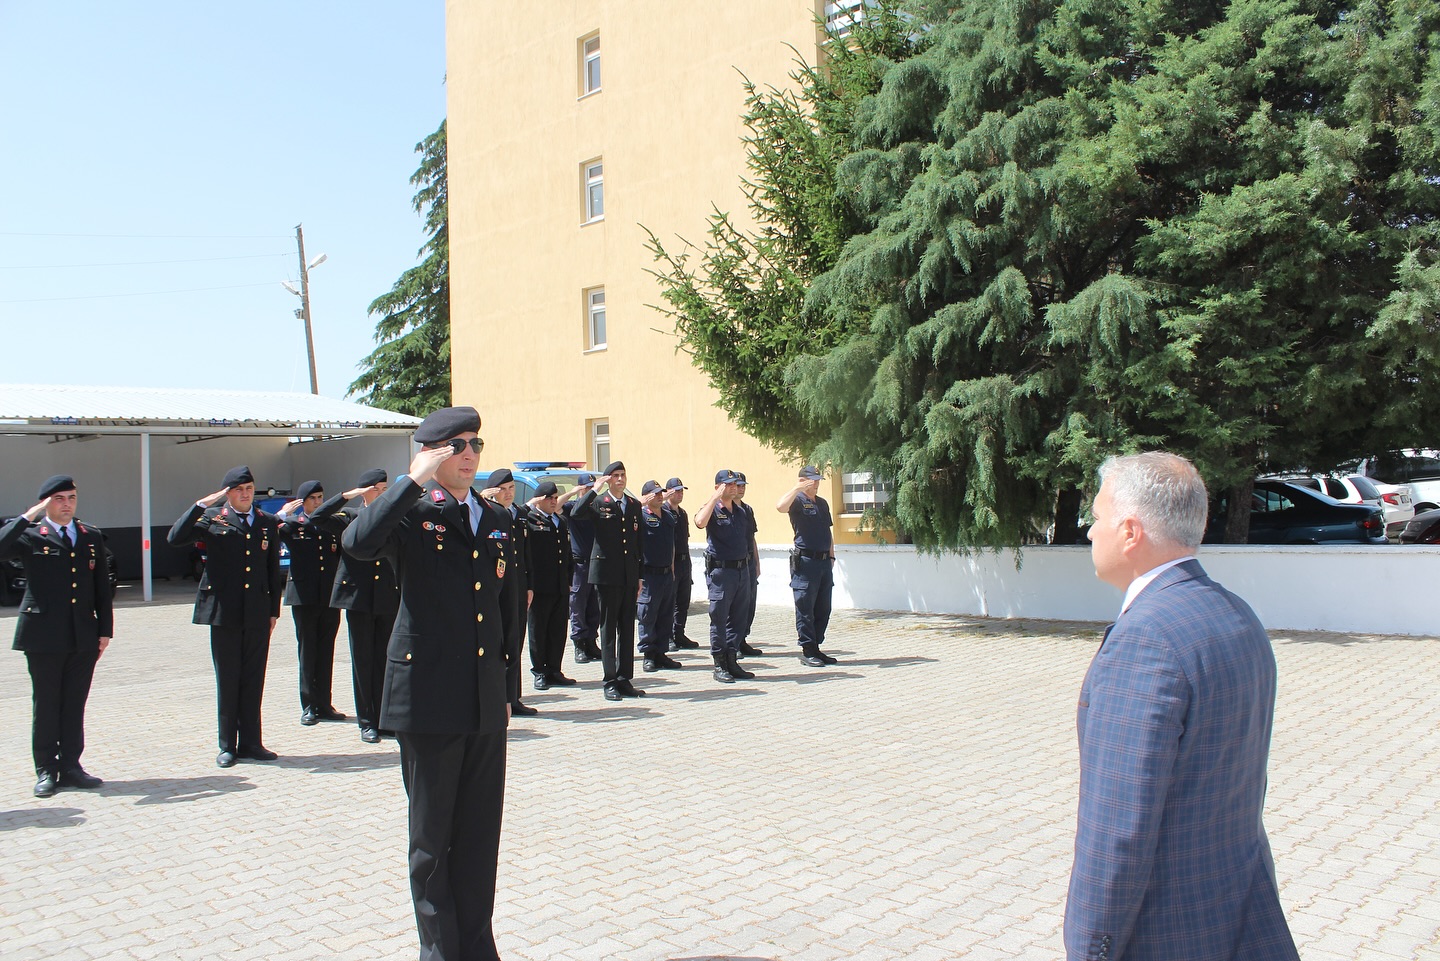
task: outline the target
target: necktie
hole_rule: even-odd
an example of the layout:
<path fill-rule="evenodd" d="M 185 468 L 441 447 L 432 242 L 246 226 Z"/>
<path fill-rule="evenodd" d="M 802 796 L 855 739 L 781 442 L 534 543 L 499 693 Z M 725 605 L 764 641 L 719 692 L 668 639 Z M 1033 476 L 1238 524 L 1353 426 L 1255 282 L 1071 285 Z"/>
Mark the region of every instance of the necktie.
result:
<path fill-rule="evenodd" d="M 64 547 L 68 548 L 72 547 L 72 541 L 69 532 L 68 525 L 61 528 L 61 536 Z"/>
<path fill-rule="evenodd" d="M 476 523 L 472 521 L 469 505 L 467 501 L 463 501 L 458 503 L 467 528 L 474 534 L 476 530 Z"/>

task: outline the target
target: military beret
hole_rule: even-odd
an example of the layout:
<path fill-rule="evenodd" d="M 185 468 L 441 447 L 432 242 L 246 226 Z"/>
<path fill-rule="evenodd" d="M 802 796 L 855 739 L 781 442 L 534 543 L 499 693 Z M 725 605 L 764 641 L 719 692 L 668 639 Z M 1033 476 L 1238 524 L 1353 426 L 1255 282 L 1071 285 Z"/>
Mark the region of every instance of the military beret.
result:
<path fill-rule="evenodd" d="M 437 444 L 467 432 L 478 432 L 481 425 L 481 417 L 474 407 L 448 407 L 434 411 L 425 417 L 415 431 L 414 440 L 421 444 Z"/>
<path fill-rule="evenodd" d="M 576 482 L 577 486 L 589 486 L 594 484 L 595 480 L 595 475 L 589 472 L 582 472 L 577 477 Z"/>
<path fill-rule="evenodd" d="M 231 488 L 247 483 L 254 483 L 254 477 L 249 467 L 243 465 L 232 468 L 224 477 L 221 485 L 226 488 Z"/>
<path fill-rule="evenodd" d="M 624 463 L 618 460 L 610 463 L 603 468 L 600 473 L 604 475 L 612 474 L 618 471 L 623 471 L 626 469 Z"/>
<path fill-rule="evenodd" d="M 665 486 L 667 491 L 672 491 L 678 489 L 683 490 L 687 488 L 678 477 L 672 477 L 666 482 Z"/>
<path fill-rule="evenodd" d="M 554 495 L 558 493 L 558 486 L 552 481 L 545 480 L 539 483 L 536 489 L 536 497 L 546 497 Z"/>
<path fill-rule="evenodd" d="M 645 481 L 642 487 L 642 495 L 648 495 L 653 492 L 661 489 L 661 485 L 656 481 L 654 479 Z"/>
<path fill-rule="evenodd" d="M 40 486 L 37 500 L 42 500 L 54 494 L 76 490 L 76 486 L 72 478 L 68 475 L 55 475 L 44 481 Z"/>
<path fill-rule="evenodd" d="M 797 476 L 804 479 L 811 480 L 819 480 L 823 479 L 823 475 L 815 466 L 806 465 L 800 469 Z"/>
<path fill-rule="evenodd" d="M 297 491 L 297 497 L 303 500 L 314 493 L 324 493 L 323 485 L 317 480 L 310 480 L 301 484 Z"/>
<path fill-rule="evenodd" d="M 387 472 L 382 468 L 373 468 L 360 475 L 357 486 L 362 487 L 370 487 L 380 483 L 388 483 L 388 477 Z"/>
<path fill-rule="evenodd" d="M 738 475 L 733 470 L 723 469 L 716 473 L 715 480 L 715 484 L 726 484 L 737 483 Z"/>
<path fill-rule="evenodd" d="M 497 488 L 503 485 L 514 481 L 513 475 L 511 470 L 506 468 L 501 468 L 492 472 L 489 476 L 486 483 L 486 488 Z"/>

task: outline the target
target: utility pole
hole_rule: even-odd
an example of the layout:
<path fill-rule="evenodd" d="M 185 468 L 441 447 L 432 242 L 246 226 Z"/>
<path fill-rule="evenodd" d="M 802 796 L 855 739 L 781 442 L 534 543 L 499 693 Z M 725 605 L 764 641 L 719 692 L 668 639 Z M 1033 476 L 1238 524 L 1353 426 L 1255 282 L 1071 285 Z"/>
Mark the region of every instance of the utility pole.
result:
<path fill-rule="evenodd" d="M 303 318 L 306 340 L 311 390 L 312 394 L 319 395 L 308 286 L 308 269 L 304 246 L 302 225 L 297 225 L 296 232 L 299 259 L 301 308 L 296 314 Z"/>

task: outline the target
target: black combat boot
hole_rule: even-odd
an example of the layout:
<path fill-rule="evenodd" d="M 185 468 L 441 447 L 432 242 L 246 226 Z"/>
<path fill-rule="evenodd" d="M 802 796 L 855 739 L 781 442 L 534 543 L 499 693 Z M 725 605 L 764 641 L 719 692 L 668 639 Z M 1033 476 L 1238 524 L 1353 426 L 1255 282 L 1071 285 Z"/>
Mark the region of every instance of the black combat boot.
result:
<path fill-rule="evenodd" d="M 751 679 L 755 678 L 755 674 L 744 669 L 739 665 L 736 651 L 728 651 L 727 656 L 730 673 L 737 679 Z"/>
<path fill-rule="evenodd" d="M 713 677 L 716 681 L 727 684 L 734 683 L 735 678 L 730 672 L 730 666 L 728 656 L 724 654 L 713 655 L 714 665 Z"/>
<path fill-rule="evenodd" d="M 799 659 L 804 665 L 812 667 L 823 667 L 827 666 L 827 662 L 820 654 L 818 645 L 814 644 L 806 644 L 802 646 L 802 652 Z"/>

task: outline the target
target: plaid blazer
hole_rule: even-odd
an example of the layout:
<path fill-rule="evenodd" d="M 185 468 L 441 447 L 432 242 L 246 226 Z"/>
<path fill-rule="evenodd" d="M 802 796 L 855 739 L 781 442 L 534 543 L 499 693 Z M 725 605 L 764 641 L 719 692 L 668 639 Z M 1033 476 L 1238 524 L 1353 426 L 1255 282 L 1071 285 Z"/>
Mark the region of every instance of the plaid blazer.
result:
<path fill-rule="evenodd" d="M 1064 936 L 1068 958 L 1185 961 L 1292 961 L 1298 957 L 1279 902 L 1273 863 L 1262 817 L 1276 689 L 1276 664 L 1268 637 L 1249 605 L 1211 580 L 1193 559 L 1163 571 L 1139 595 L 1108 632 L 1082 683 L 1077 716 L 1081 771 L 1075 856 L 1065 913 Z"/>

